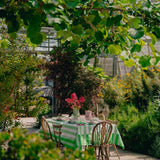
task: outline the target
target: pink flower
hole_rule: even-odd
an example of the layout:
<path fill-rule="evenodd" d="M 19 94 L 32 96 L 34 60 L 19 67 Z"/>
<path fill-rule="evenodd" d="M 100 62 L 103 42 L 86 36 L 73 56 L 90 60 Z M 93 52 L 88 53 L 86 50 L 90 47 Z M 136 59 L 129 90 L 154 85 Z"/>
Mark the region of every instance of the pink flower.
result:
<path fill-rule="evenodd" d="M 85 100 L 85 99 L 82 95 L 79 99 L 79 100 L 82 104 Z"/>
<path fill-rule="evenodd" d="M 76 94 L 77 93 L 72 93 L 71 95 L 71 99 L 79 100 L 78 99 L 78 98 Z"/>
<path fill-rule="evenodd" d="M 85 100 L 83 96 L 82 96 L 78 99 L 77 95 L 75 94 L 77 93 L 72 93 L 71 96 L 71 98 L 66 98 L 65 100 L 71 108 L 72 109 L 80 109 L 81 107 L 82 106 L 83 106 L 82 102 L 83 104 Z"/>

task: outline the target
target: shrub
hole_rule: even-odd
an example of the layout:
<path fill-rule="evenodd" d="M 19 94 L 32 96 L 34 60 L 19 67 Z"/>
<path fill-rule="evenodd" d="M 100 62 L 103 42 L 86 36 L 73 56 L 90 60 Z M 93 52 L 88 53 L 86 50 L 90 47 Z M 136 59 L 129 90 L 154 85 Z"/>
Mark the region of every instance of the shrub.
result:
<path fill-rule="evenodd" d="M 122 83 L 121 85 L 121 80 L 118 80 L 116 77 L 106 83 L 104 88 L 102 92 L 104 95 L 104 102 L 108 104 L 110 108 L 114 108 L 117 105 L 123 105 L 125 101 L 124 92 L 123 87 L 122 89 L 123 85 Z"/>
<path fill-rule="evenodd" d="M 9 110 L 3 110 L 5 111 L 1 111 L 0 114 L 0 130 L 1 128 L 3 132 L 4 131 L 8 130 L 8 131 L 12 129 L 10 128 L 14 128 L 18 126 L 19 124 L 20 126 L 20 123 L 17 119 L 17 113 Z"/>
<path fill-rule="evenodd" d="M 120 107 L 116 112 L 112 113 L 112 119 L 115 119 L 119 121 L 119 123 L 118 127 L 122 136 L 123 141 L 124 139 L 125 148 L 133 151 L 145 154 L 149 154 L 153 156 L 157 156 L 153 154 L 155 154 L 155 145 L 157 145 L 157 141 L 155 139 L 156 136 L 159 136 L 160 127 L 159 120 L 160 110 L 157 110 L 157 106 L 159 109 L 159 106 L 155 103 L 150 102 L 145 113 L 138 111 L 135 106 L 131 105 L 131 106 L 127 105 L 129 106 Z M 160 152 L 157 147 L 156 153 Z"/>
<path fill-rule="evenodd" d="M 32 111 L 28 112 L 28 115 L 34 117 L 38 118 L 37 119 L 37 126 L 35 126 L 39 128 L 41 124 L 40 119 L 41 121 L 42 116 L 47 115 L 49 115 L 51 112 L 51 108 L 47 102 L 45 98 L 41 97 L 39 97 L 36 103 L 37 103 L 36 106 Z"/>
<path fill-rule="evenodd" d="M 121 80 L 116 77 L 107 82 L 106 84 L 103 92 L 104 96 L 104 101 L 111 107 L 109 108 L 113 108 L 117 105 L 129 104 L 131 103 L 136 106 L 139 110 L 144 111 L 146 110 L 149 103 L 149 99 L 153 101 L 153 97 L 159 95 L 160 85 L 160 76 L 159 72 L 155 69 L 154 70 L 148 69 L 149 70 L 139 72 L 135 71 L 130 74 L 131 73 L 127 73 L 123 80 Z"/>
<path fill-rule="evenodd" d="M 17 129 L 13 129 L 10 135 L 6 132 L 4 133 L 0 133 L 0 159 L 3 160 L 44 160 L 42 159 L 49 160 L 54 160 L 52 159 L 61 160 L 75 159 L 80 160 L 95 160 L 94 150 L 92 148 L 83 152 L 78 150 L 74 151 L 69 149 L 64 150 L 62 154 L 59 149 L 56 148 L 54 143 L 52 142 L 54 141 L 46 141 L 40 137 L 40 135 L 33 134 L 27 135 L 25 130 Z M 6 143 L 4 142 L 8 142 L 8 146 L 6 150 L 2 148 L 2 144 Z"/>
<path fill-rule="evenodd" d="M 151 149 L 149 153 L 152 155 L 153 155 L 158 158 L 160 158 L 160 135 L 157 135 L 154 140 L 152 146 L 151 144 Z"/>

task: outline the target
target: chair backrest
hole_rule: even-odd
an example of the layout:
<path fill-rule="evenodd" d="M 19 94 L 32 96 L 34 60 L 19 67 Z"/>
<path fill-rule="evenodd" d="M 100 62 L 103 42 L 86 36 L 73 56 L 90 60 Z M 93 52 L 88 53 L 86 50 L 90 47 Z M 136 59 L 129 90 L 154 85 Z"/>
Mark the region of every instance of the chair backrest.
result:
<path fill-rule="evenodd" d="M 115 121 L 107 119 L 106 121 L 112 123 L 110 124 L 114 124 L 117 125 L 118 123 L 118 121 Z"/>
<path fill-rule="evenodd" d="M 51 139 L 52 140 L 53 140 L 51 132 L 50 127 L 47 121 L 43 115 L 41 119 L 41 124 L 44 135 L 44 138 L 47 140 Z"/>
<path fill-rule="evenodd" d="M 94 127 L 92 133 L 92 145 L 103 145 L 107 144 L 111 135 L 112 130 L 112 126 L 110 122 L 104 121 L 103 122 L 97 123 Z"/>
<path fill-rule="evenodd" d="M 61 142 L 61 138 L 62 130 L 61 132 L 62 125 L 57 125 L 53 124 L 53 131 L 56 144 L 58 148 L 60 148 Z M 58 138 L 57 139 L 57 137 L 58 137 Z"/>

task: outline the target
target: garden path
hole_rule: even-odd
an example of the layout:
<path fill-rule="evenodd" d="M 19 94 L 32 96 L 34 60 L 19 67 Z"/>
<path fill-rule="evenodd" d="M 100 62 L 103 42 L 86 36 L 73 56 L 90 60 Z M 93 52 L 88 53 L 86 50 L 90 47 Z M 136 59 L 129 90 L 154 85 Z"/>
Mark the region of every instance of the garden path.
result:
<path fill-rule="evenodd" d="M 136 153 L 126 150 L 122 150 L 122 149 L 117 147 L 120 157 L 120 160 L 158 160 L 160 159 L 153 158 L 147 155 L 143 155 L 143 154 Z M 20 118 L 20 122 L 22 123 L 22 128 L 27 128 L 29 134 L 34 133 L 38 133 L 39 131 L 39 129 L 35 128 L 36 120 L 36 118 L 28 117 L 30 118 Z M 110 160 L 118 160 L 118 159 L 114 150 L 112 149 L 114 148 L 109 149 L 111 150 L 111 155 Z"/>

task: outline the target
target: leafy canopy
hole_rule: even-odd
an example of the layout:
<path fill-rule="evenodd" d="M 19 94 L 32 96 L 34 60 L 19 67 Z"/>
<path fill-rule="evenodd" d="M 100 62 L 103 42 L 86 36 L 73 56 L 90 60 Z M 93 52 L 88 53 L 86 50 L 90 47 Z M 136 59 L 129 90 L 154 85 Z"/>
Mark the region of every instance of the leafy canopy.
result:
<path fill-rule="evenodd" d="M 57 38 L 61 38 L 61 43 L 69 42 L 71 51 L 73 49 L 77 49 L 76 57 L 77 56 L 81 58 L 87 56 L 85 64 L 87 64 L 89 58 L 92 58 L 101 53 L 120 55 L 122 51 L 126 51 L 126 55 L 121 57 L 128 66 L 137 66 L 138 62 L 143 68 L 152 64 L 156 65 L 159 63 L 160 57 L 159 52 L 155 49 L 154 45 L 159 38 L 160 40 L 160 25 L 159 27 L 160 19 L 160 4 L 158 1 L 153 3 L 151 0 L 113 0 L 115 1 L 109 0 L 106 1 L 102 0 L 18 0 L 13 0 L 9 3 L 8 0 L 1 0 L 0 5 L 0 17 L 5 18 L 8 28 L 8 33 L 12 33 L 16 32 L 23 27 L 27 29 L 27 35 L 30 39 L 32 43 L 39 44 L 43 41 L 44 37 L 43 33 L 41 33 L 41 26 L 49 26 L 54 28 L 57 32 Z M 145 42 L 142 37 L 148 36 L 153 40 L 149 45 L 152 51 L 152 56 L 145 57 L 137 55 L 136 53 L 141 51 L 144 46 Z M 148 62 L 144 65 L 145 60 Z M 2 43 L 5 47 L 5 42 Z"/>

